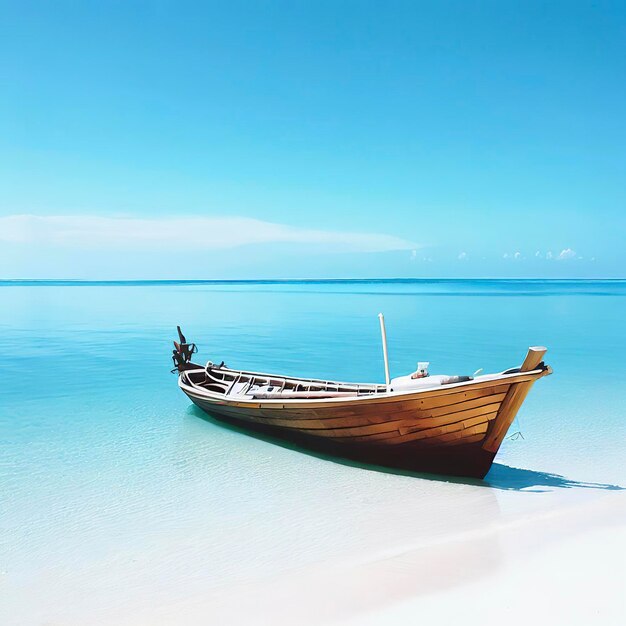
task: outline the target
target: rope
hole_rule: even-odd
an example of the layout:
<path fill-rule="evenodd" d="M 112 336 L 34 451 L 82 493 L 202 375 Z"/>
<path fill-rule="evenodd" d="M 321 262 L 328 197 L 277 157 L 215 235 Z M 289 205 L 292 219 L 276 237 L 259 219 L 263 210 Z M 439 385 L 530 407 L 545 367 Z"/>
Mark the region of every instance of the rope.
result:
<path fill-rule="evenodd" d="M 522 432 L 521 422 L 519 418 L 519 414 L 515 416 L 513 424 L 517 424 L 517 431 L 505 438 L 508 440 L 515 441 L 521 439 L 525 439 Z"/>

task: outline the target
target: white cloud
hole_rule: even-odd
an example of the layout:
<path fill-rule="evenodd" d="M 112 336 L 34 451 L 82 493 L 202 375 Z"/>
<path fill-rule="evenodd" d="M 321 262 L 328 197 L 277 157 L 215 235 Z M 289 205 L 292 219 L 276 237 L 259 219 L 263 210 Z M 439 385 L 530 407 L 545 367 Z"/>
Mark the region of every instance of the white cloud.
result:
<path fill-rule="evenodd" d="M 504 253 L 503 255 L 503 259 L 507 259 L 509 258 L 509 254 L 508 253 Z"/>
<path fill-rule="evenodd" d="M 415 250 L 416 244 L 396 236 L 379 233 L 346 232 L 303 228 L 242 217 L 211 217 L 157 218 L 149 219 L 121 217 L 12 215 L 0 218 L 0 241 L 17 243 L 61 246 L 71 248 L 127 248 L 156 249 L 171 246 L 177 249 L 218 250 L 253 244 L 285 243 L 324 246 L 339 250 L 362 252 L 379 252 L 399 250 Z"/>
<path fill-rule="evenodd" d="M 468 254 L 464 251 L 461 251 L 458 256 L 458 260 L 464 261 L 469 259 L 469 258 Z"/>
<path fill-rule="evenodd" d="M 557 258 L 557 260 L 568 260 L 576 258 L 576 252 L 570 248 L 567 248 L 562 250 L 559 254 Z"/>
<path fill-rule="evenodd" d="M 570 248 L 566 248 L 559 253 L 555 255 L 550 251 L 546 252 L 545 259 L 548 260 L 555 260 L 559 261 L 575 259 L 581 260 L 584 258 L 578 255 L 574 250 Z M 541 254 L 538 252 L 534 255 L 541 258 Z"/>
<path fill-rule="evenodd" d="M 513 256 L 514 259 L 519 260 L 523 257 L 519 251 L 516 251 Z"/>
<path fill-rule="evenodd" d="M 535 256 L 535 257 L 540 258 L 542 258 L 542 255 L 540 251 L 536 251 Z"/>
<path fill-rule="evenodd" d="M 415 248 L 411 252 L 410 259 L 412 262 L 419 261 L 428 263 L 432 263 L 433 261 L 432 257 L 426 256 L 422 256 L 422 257 L 418 259 L 418 252 Z"/>

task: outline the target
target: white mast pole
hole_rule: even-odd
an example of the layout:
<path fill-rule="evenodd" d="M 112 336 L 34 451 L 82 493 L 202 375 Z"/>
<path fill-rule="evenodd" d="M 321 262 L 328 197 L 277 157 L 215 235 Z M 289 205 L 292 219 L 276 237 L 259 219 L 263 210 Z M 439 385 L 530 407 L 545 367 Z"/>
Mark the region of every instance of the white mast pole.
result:
<path fill-rule="evenodd" d="M 387 391 L 389 391 L 390 385 L 390 379 L 388 358 L 387 343 L 386 332 L 384 318 L 383 313 L 378 314 L 379 319 L 382 339 L 383 354 L 384 360 L 385 372 L 385 376 Z"/>

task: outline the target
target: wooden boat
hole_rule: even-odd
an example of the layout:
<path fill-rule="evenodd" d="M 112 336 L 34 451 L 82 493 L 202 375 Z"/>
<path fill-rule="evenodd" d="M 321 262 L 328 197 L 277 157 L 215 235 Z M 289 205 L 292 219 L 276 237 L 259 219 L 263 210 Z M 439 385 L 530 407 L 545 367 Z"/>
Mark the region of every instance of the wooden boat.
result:
<path fill-rule="evenodd" d="M 546 347 L 530 347 L 521 366 L 493 374 L 461 377 L 426 376 L 413 382 L 409 377 L 390 380 L 387 372 L 387 384 L 365 384 L 301 378 L 231 369 L 223 364 L 208 363 L 204 366 L 191 362 L 197 346 L 188 343 L 178 328 L 180 342 L 175 344 L 173 355 L 179 386 L 193 403 L 217 419 L 279 439 L 288 441 L 310 450 L 355 461 L 405 470 L 482 478 L 487 473 L 514 418 L 535 381 L 553 371 L 542 362 Z"/>

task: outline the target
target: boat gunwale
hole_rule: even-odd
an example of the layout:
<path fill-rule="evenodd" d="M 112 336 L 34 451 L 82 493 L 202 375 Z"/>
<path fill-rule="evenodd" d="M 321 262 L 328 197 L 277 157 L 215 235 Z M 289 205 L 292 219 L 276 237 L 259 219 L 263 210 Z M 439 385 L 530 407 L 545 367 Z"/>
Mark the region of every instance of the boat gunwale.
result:
<path fill-rule="evenodd" d="M 212 401 L 218 405 L 239 406 L 243 408 L 260 409 L 265 408 L 311 408 L 323 406 L 349 406 L 379 403 L 383 404 L 416 399 L 426 395 L 446 395 L 458 390 L 496 386 L 506 383 L 512 384 L 531 381 L 552 373 L 552 369 L 548 366 L 525 372 L 515 372 L 508 374 L 495 374 L 493 378 L 466 381 L 422 389 L 409 389 L 393 391 L 375 392 L 367 395 L 344 397 L 310 398 L 248 398 L 241 396 L 228 397 L 226 394 L 209 391 L 194 383 L 187 384 L 183 380 L 184 374 L 207 371 L 203 367 L 179 373 L 178 385 L 188 396 L 207 401 Z M 346 383 L 317 379 L 302 379 L 256 372 L 223 368 L 223 371 L 235 374 L 267 377 L 309 382 L 333 383 L 339 385 L 378 387 L 377 383 Z"/>

